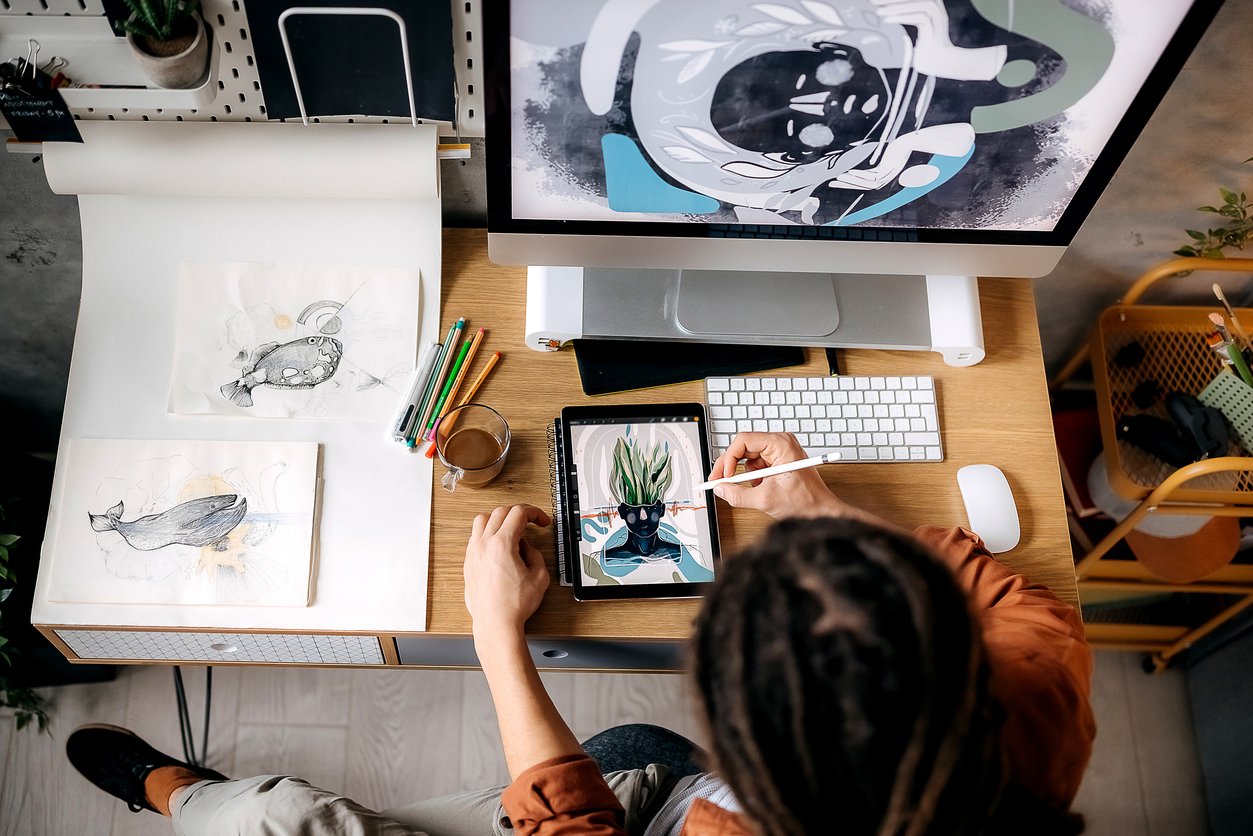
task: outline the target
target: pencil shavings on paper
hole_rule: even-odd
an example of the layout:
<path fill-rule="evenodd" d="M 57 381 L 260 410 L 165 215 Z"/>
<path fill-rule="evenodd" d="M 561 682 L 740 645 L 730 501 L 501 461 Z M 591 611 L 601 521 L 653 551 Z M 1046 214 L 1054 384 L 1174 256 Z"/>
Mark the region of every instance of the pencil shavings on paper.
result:
<path fill-rule="evenodd" d="M 386 420 L 413 369 L 416 354 L 420 271 L 408 268 L 285 265 L 257 263 L 183 263 L 180 279 L 174 365 L 168 407 L 171 414 L 223 414 L 256 417 L 343 420 Z"/>
<path fill-rule="evenodd" d="M 309 605 L 317 524 L 318 444 L 298 442 L 127 441 L 74 439 L 70 446 L 62 498 L 57 507 L 48 597 L 52 602 L 126 604 L 301 606 Z"/>

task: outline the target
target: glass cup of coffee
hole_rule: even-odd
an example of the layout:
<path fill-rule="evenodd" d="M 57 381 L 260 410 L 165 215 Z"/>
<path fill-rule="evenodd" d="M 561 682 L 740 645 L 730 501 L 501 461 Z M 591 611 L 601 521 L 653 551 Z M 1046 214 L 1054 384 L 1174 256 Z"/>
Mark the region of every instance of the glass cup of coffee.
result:
<path fill-rule="evenodd" d="M 510 430 L 504 418 L 492 408 L 479 403 L 470 403 L 451 410 L 440 420 L 436 431 L 435 444 L 436 452 L 447 471 L 442 480 L 443 487 L 451 493 L 459 483 L 472 487 L 485 485 L 495 478 L 502 469 L 510 444 Z"/>

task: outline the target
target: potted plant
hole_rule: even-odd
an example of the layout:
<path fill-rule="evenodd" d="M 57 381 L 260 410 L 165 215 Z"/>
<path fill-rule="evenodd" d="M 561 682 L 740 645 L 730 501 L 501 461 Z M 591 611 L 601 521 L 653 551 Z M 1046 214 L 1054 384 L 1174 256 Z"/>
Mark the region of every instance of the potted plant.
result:
<path fill-rule="evenodd" d="M 132 15 L 120 24 L 127 33 L 127 41 L 141 68 L 152 81 L 163 88 L 182 89 L 197 87 L 206 75 L 210 54 L 210 37 L 199 12 L 199 0 L 123 0 Z"/>
<path fill-rule="evenodd" d="M 1193 242 L 1176 250 L 1174 254 L 1187 257 L 1224 258 L 1226 249 L 1230 247 L 1241 250 L 1253 239 L 1253 206 L 1244 192 L 1237 192 L 1220 187 L 1221 206 L 1208 205 L 1199 207 L 1199 211 L 1218 215 L 1224 221 L 1220 226 L 1203 231 L 1190 229 L 1185 231 Z M 1246 164 L 1253 161 L 1252 157 L 1242 162 Z"/>
<path fill-rule="evenodd" d="M 0 534 L 0 664 L 0 672 L 0 706 L 13 709 L 17 729 L 22 730 L 34 719 L 40 732 L 47 730 L 48 718 L 43 706 L 45 700 L 31 688 L 14 683 L 9 675 L 13 667 L 13 661 L 9 651 L 13 649 L 10 639 L 3 634 L 3 603 L 8 600 L 13 591 L 13 585 L 17 579 L 9 564 L 9 550 L 20 538 L 13 534 Z M 3 520 L 3 509 L 0 509 L 0 520 Z"/>
<path fill-rule="evenodd" d="M 619 503 L 618 511 L 628 530 L 628 542 L 618 549 L 643 557 L 678 557 L 677 548 L 658 537 L 658 531 L 664 511 L 665 494 L 672 482 L 672 464 L 668 444 L 652 444 L 647 449 L 637 440 L 619 438 L 615 444 L 610 480 L 610 492 Z"/>

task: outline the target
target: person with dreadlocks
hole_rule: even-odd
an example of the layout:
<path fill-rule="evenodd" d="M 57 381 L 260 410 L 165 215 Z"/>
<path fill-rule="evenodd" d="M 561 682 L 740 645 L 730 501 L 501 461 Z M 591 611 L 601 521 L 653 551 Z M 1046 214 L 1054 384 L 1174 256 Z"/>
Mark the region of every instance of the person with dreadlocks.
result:
<path fill-rule="evenodd" d="M 291 776 L 266 776 L 237 780 L 165 756 L 122 728 L 85 726 L 67 739 L 69 759 L 93 782 L 132 805 L 172 815 L 177 834 L 266 833 L 467 836 L 471 834 L 574 834 L 668 836 L 846 834 L 913 836 L 940 834 L 1065 834 L 1082 832 L 1082 818 L 1068 813 L 1091 750 L 1094 723 L 1088 700 L 1092 661 L 1076 610 L 998 563 L 969 530 L 927 527 L 909 533 L 841 501 L 813 468 L 714 489 L 731 506 L 757 509 L 779 519 L 759 541 L 726 561 L 696 620 L 689 657 L 710 752 L 665 729 L 640 725 L 611 728 L 580 745 L 543 689 L 523 629 L 551 583 L 542 554 L 524 538 L 529 527 L 551 525 L 548 514 L 530 505 L 506 506 L 475 518 L 466 553 L 465 590 L 475 644 L 495 704 L 511 786 L 429 801 L 380 813 Z M 796 460 L 806 454 L 791 435 L 747 433 L 737 437 L 713 468 L 713 478 Z"/>

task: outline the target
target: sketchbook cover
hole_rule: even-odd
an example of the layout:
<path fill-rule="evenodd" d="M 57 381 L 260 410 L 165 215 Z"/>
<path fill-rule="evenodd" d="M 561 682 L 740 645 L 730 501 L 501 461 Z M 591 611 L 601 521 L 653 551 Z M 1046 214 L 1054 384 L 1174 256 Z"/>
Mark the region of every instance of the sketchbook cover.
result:
<path fill-rule="evenodd" d="M 50 602 L 108 604 L 309 606 L 317 545 L 319 444 L 302 442 L 237 442 L 74 439 L 70 442 L 63 500 L 57 509 L 48 598 Z"/>
<path fill-rule="evenodd" d="M 256 417 L 341 420 L 388 420 L 416 363 L 420 278 L 418 269 L 397 267 L 186 262 L 181 267 L 172 377 L 167 411 L 173 414 L 217 414 Z"/>

